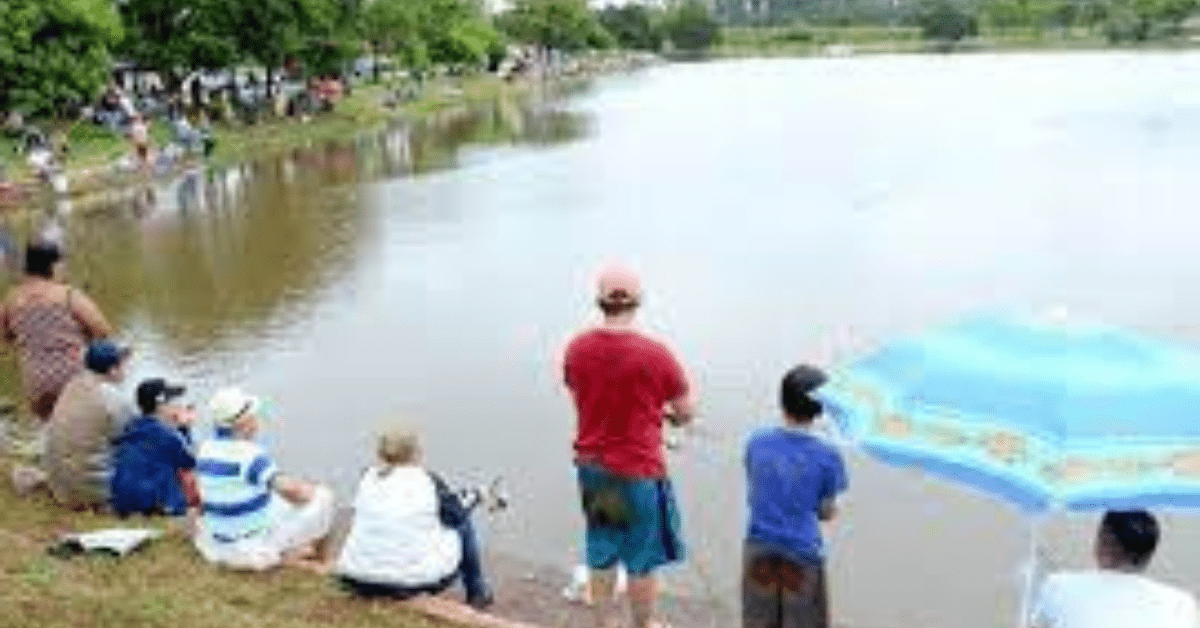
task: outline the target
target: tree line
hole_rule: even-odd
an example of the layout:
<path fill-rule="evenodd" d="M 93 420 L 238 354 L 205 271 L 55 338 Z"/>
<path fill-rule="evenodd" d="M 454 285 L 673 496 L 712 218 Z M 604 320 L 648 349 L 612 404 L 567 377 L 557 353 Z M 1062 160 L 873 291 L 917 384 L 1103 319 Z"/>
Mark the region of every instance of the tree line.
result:
<path fill-rule="evenodd" d="M 982 27 L 1001 35 L 1015 30 L 1041 35 L 1049 31 L 1069 32 L 1079 28 L 1104 37 L 1111 43 L 1136 42 L 1175 37 L 1181 34 L 1184 22 L 1198 9 L 1198 0 L 988 0 L 975 4 L 956 2 L 949 0 L 934 0 L 919 4 L 912 17 L 927 38 L 956 41 L 977 34 Z"/>
<path fill-rule="evenodd" d="M 3 0 L 0 4 L 0 112 L 16 111 L 33 116 L 63 116 L 95 101 L 117 60 L 127 61 L 140 70 L 156 72 L 169 93 L 178 93 L 187 79 L 198 71 L 214 72 L 252 65 L 267 70 L 269 90 L 273 74 L 284 68 L 311 76 L 343 73 L 351 61 L 365 55 L 381 55 L 410 70 L 421 72 L 436 66 L 476 68 L 497 65 L 513 43 L 566 52 L 614 48 L 657 51 L 665 47 L 688 50 L 703 49 L 716 41 L 719 29 L 702 3 L 690 0 L 666 12 L 637 5 L 592 11 L 585 0 L 517 0 L 512 8 L 495 16 L 488 13 L 480 0 Z"/>

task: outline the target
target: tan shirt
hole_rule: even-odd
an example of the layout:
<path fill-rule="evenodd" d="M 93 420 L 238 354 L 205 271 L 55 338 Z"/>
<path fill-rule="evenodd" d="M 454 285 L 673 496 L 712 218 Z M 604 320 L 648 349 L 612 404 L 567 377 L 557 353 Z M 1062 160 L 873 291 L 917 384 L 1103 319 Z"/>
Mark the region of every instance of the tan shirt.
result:
<path fill-rule="evenodd" d="M 70 508 L 79 508 L 107 503 L 111 468 L 112 439 L 119 434 L 124 425 L 134 415 L 131 404 L 121 401 L 117 387 L 90 371 L 83 371 L 71 379 L 62 391 L 46 428 L 47 437 L 45 463 L 49 486 L 57 501 Z"/>

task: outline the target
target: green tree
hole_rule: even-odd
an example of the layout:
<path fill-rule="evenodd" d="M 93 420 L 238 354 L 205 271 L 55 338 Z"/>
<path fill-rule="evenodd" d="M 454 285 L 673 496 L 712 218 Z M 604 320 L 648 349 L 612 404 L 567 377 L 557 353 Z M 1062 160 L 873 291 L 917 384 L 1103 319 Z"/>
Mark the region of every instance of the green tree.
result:
<path fill-rule="evenodd" d="M 428 43 L 429 57 L 432 62 L 454 65 L 479 66 L 487 62 L 490 54 L 499 40 L 499 34 L 490 24 L 480 18 L 473 17 L 449 25 L 447 30 L 432 35 Z"/>
<path fill-rule="evenodd" d="M 720 26 L 711 15 L 706 5 L 696 0 L 688 0 L 667 14 L 664 25 L 665 36 L 678 50 L 693 52 L 706 50 L 718 42 L 720 35 Z"/>
<path fill-rule="evenodd" d="M 1170 34 L 1176 34 L 1185 20 L 1197 11 L 1198 4 L 1197 0 L 1156 0 L 1146 3 L 1145 10 L 1138 10 L 1144 19 L 1165 24 L 1170 28 Z"/>
<path fill-rule="evenodd" d="M 992 0 L 982 6 L 982 11 L 990 26 L 1002 32 L 1015 28 L 1028 25 L 1028 17 L 1024 6 L 1016 0 Z"/>
<path fill-rule="evenodd" d="M 117 50 L 139 67 L 157 72 L 163 77 L 170 91 L 177 91 L 183 78 L 193 69 L 214 69 L 228 67 L 237 57 L 236 42 L 224 18 L 226 3 L 221 0 L 125 0 L 118 5 L 125 35 Z"/>
<path fill-rule="evenodd" d="M 304 61 L 310 73 L 329 75 L 341 74 L 351 60 L 355 59 L 362 51 L 362 40 L 359 33 L 360 11 L 358 0 L 314 0 L 312 6 L 313 12 L 309 20 L 302 25 L 301 42 L 297 56 Z"/>
<path fill-rule="evenodd" d="M 71 108 L 84 105 L 93 99 L 104 85 L 111 64 L 110 49 L 121 37 L 120 23 L 111 3 L 106 0 L 1 0 L 0 5 L 0 111 L 19 110 L 36 115 L 63 115 Z"/>
<path fill-rule="evenodd" d="M 588 8 L 586 0 L 516 0 L 514 7 L 497 20 L 499 27 L 513 39 L 538 45 L 542 48 L 569 51 L 579 50 L 611 44 L 611 36 L 606 33 L 594 15 Z"/>
<path fill-rule="evenodd" d="M 662 30 L 661 17 L 649 7 L 639 4 L 629 4 L 622 6 L 608 6 L 598 12 L 598 22 L 614 36 L 616 44 L 623 49 L 657 51 L 661 48 L 664 37 Z"/>
<path fill-rule="evenodd" d="M 1092 31 L 1095 31 L 1096 27 L 1104 23 L 1109 18 L 1109 10 L 1108 3 L 1101 0 L 1086 0 L 1081 4 L 1079 12 L 1078 22 Z"/>
<path fill-rule="evenodd" d="M 400 58 L 408 66 L 423 65 L 427 57 L 423 43 L 420 39 L 418 31 L 419 19 L 414 2 L 407 0 L 375 0 L 362 12 L 362 31 L 365 39 L 371 46 L 374 53 L 389 55 Z M 376 79 L 378 79 L 378 64 L 376 64 Z"/>
<path fill-rule="evenodd" d="M 313 42 L 324 42 L 334 30 L 338 14 L 338 0 L 255 0 L 251 2 L 240 0 L 221 0 L 225 9 L 224 28 L 234 35 L 237 48 L 242 55 L 257 62 L 266 68 L 268 80 L 268 94 L 272 93 L 274 72 L 290 58 L 314 57 L 319 48 Z"/>
<path fill-rule="evenodd" d="M 471 66 L 484 62 L 501 44 L 501 36 L 484 15 L 483 7 L 475 0 L 407 0 L 415 7 L 417 18 L 417 32 L 429 61 L 433 63 Z"/>
<path fill-rule="evenodd" d="M 978 35 L 978 21 L 975 15 L 956 5 L 946 0 L 937 0 L 919 8 L 916 18 L 924 39 L 935 40 L 947 43 L 957 42 L 969 36 Z"/>

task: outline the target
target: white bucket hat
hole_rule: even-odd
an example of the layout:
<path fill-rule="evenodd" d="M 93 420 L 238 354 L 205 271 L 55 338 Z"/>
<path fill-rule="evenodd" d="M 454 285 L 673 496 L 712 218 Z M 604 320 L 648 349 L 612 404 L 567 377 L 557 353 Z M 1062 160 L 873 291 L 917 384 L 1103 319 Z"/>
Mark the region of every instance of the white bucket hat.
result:
<path fill-rule="evenodd" d="M 248 394 L 238 388 L 230 387 L 221 389 L 215 393 L 210 401 L 209 406 L 213 421 L 217 426 L 228 426 L 245 413 L 258 411 L 261 405 L 260 398 Z"/>

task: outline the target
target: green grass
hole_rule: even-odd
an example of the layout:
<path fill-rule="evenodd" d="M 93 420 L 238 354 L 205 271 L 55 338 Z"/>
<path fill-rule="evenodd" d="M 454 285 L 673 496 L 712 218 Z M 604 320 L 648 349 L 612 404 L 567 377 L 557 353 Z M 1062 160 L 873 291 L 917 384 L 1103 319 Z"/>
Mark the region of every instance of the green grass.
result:
<path fill-rule="evenodd" d="M 2 465 L 6 478 L 0 490 L 0 609 L 0 628 L 104 628 L 229 628 L 236 625 L 258 628 L 375 628 L 382 625 L 398 628 L 448 628 L 451 624 L 428 619 L 397 603 L 356 601 L 339 591 L 329 580 L 307 572 L 284 569 L 265 574 L 241 574 L 221 570 L 201 562 L 187 541 L 177 533 L 168 534 L 142 551 L 121 559 L 95 556 L 61 560 L 47 556 L 46 547 L 59 533 L 124 525 L 161 527 L 164 522 L 140 520 L 122 522 L 98 516 L 68 513 L 54 506 L 46 497 L 18 498 L 7 484 L 8 465 Z"/>

